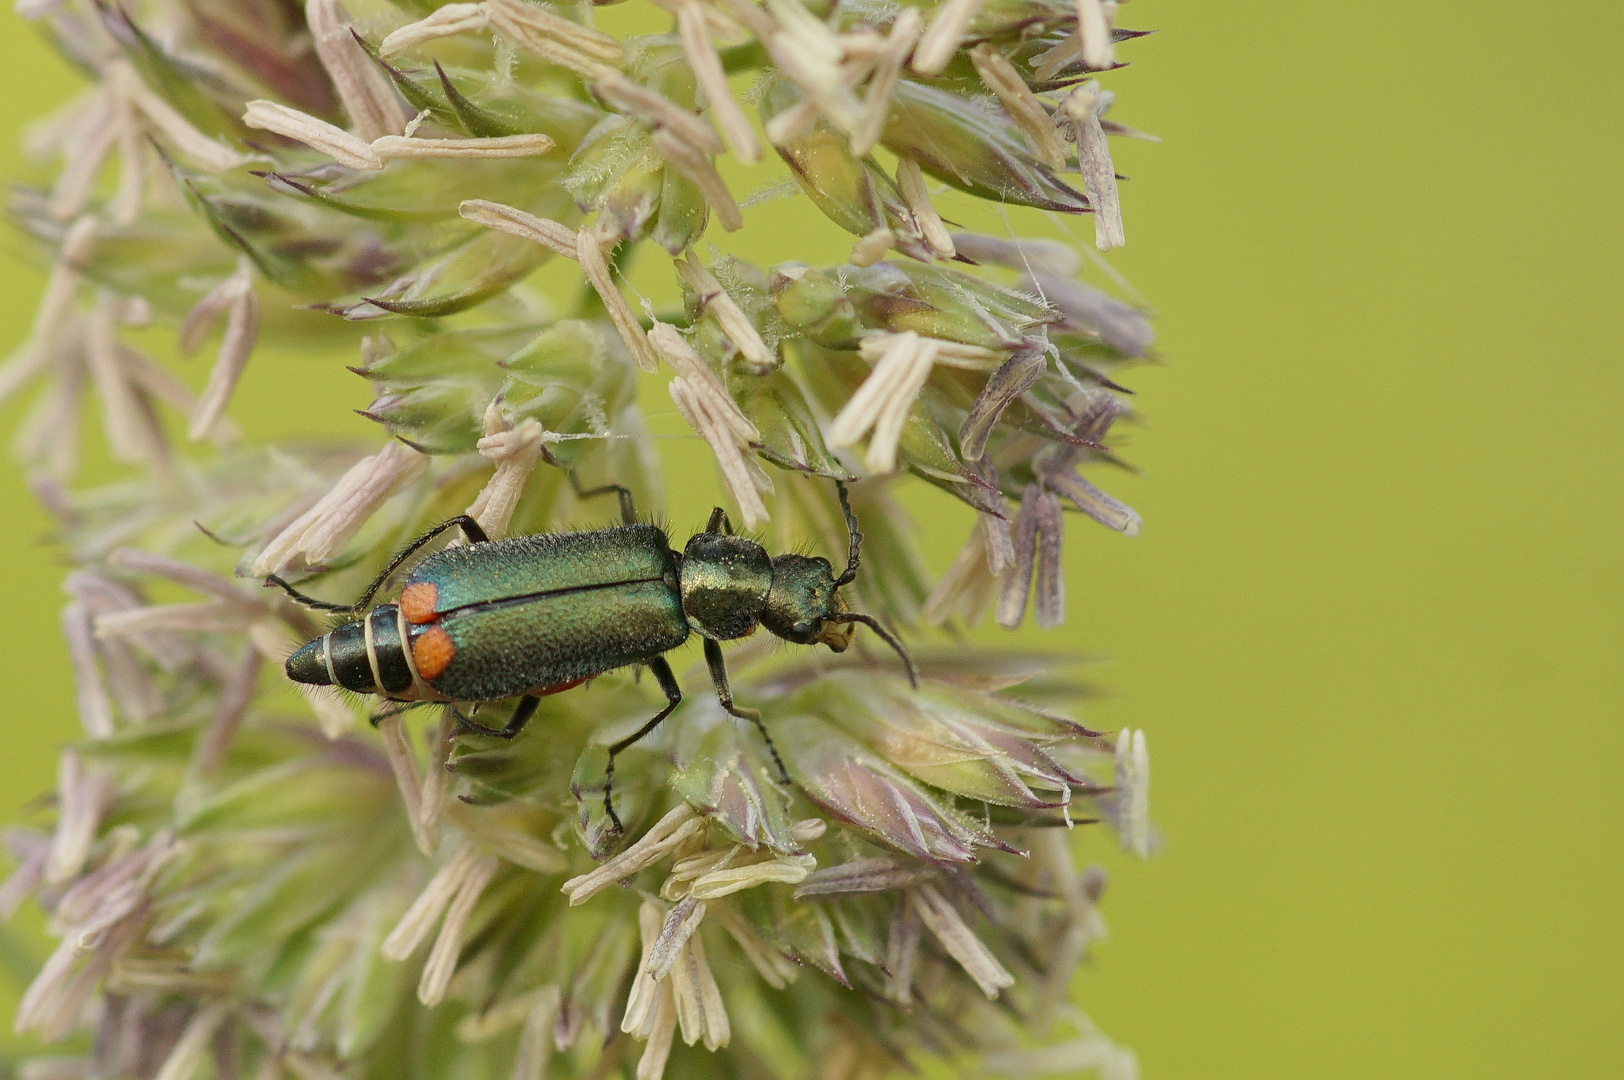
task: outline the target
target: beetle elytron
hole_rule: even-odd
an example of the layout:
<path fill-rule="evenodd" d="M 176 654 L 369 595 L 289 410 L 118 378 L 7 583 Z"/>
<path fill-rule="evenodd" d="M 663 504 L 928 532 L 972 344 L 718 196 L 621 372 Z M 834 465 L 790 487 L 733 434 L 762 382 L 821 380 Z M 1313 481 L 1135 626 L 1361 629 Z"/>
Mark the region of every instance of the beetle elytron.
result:
<path fill-rule="evenodd" d="M 748 636 L 761 626 L 786 641 L 845 650 L 858 622 L 870 627 L 901 656 L 911 682 L 915 680 L 912 662 L 898 641 L 870 616 L 848 611 L 837 591 L 857 577 L 861 538 L 844 486 L 837 484 L 849 539 L 848 566 L 838 578 L 825 558 L 791 554 L 770 557 L 757 542 L 734 535 L 725 510 L 714 509 L 704 532 L 694 535 L 679 555 L 661 527 L 637 522 L 629 490 L 615 484 L 580 492 L 581 497 L 616 492 L 624 525 L 595 531 L 529 535 L 491 541 L 473 518 L 463 515 L 441 523 L 403 549 L 351 606 L 311 599 L 274 574 L 266 580 L 316 610 L 364 617 L 339 626 L 295 651 L 285 663 L 288 676 L 299 683 L 337 686 L 403 703 L 473 703 L 520 697 L 507 726 L 495 730 L 455 713 L 465 729 L 509 739 L 518 734 L 536 711 L 541 696 L 561 692 L 608 671 L 633 664 L 648 665 L 668 703 L 638 730 L 609 747 L 604 796 L 606 813 L 617 829 L 622 827 L 610 800 L 615 757 L 654 729 L 682 701 L 681 691 L 663 654 L 683 644 L 692 630 L 700 633 L 712 681 L 724 710 L 757 726 L 785 783 L 789 778 L 757 711 L 735 705 L 719 642 Z M 443 549 L 424 558 L 408 575 L 397 601 L 365 610 L 386 581 L 419 549 L 452 527 L 461 529 L 469 545 Z"/>

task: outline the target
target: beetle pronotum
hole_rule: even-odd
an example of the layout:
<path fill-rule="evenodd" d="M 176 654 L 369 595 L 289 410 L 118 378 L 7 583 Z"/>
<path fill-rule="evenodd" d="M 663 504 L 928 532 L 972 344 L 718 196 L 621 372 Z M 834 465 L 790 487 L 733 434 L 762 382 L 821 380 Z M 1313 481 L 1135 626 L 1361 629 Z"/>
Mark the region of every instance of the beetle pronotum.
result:
<path fill-rule="evenodd" d="M 857 622 L 868 626 L 899 654 L 911 683 L 918 685 L 912 663 L 903 645 L 871 616 L 846 610 L 838 590 L 857 576 L 862 538 L 844 486 L 836 482 L 849 538 L 848 566 L 837 578 L 826 558 L 791 554 L 769 557 L 762 545 L 734 534 L 725 509 L 715 508 L 704 531 L 691 537 L 681 554 L 671 549 L 664 529 L 637 520 L 630 491 L 617 484 L 577 492 L 583 497 L 615 492 L 624 524 L 595 531 L 526 535 L 491 541 L 473 518 L 463 515 L 441 523 L 402 549 L 352 605 L 338 605 L 308 597 L 274 574 L 266 579 L 309 608 L 345 615 L 362 615 L 303 645 L 286 660 L 287 675 L 298 683 L 331 685 L 400 702 L 471 703 L 520 698 L 504 728 L 485 727 L 456 712 L 466 730 L 506 738 L 515 737 L 535 713 L 540 696 L 561 692 L 606 672 L 636 663 L 648 665 L 666 698 L 666 705 L 634 733 L 608 747 L 604 808 L 617 829 L 622 827 L 611 800 L 615 757 L 656 728 L 683 699 L 665 654 L 684 643 L 692 630 L 701 634 L 707 666 L 723 709 L 757 726 L 785 784 L 790 779 L 758 712 L 735 704 L 719 642 L 748 636 L 760 626 L 789 642 L 847 648 Z M 460 527 L 469 544 L 433 552 L 409 572 L 397 601 L 368 609 L 377 593 L 405 561 L 437 536 Z"/>

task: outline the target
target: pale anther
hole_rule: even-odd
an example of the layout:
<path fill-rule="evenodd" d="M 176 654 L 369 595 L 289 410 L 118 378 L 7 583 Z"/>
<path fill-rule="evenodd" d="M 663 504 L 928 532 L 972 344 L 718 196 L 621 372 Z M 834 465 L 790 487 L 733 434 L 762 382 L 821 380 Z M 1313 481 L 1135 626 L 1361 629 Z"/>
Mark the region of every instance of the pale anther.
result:
<path fill-rule="evenodd" d="M 1105 0 L 1075 0 L 1084 63 L 1092 70 L 1101 70 L 1113 66 L 1114 60 L 1110 23 L 1106 10 Z"/>
<path fill-rule="evenodd" d="M 936 75 L 941 73 L 958 49 L 965 32 L 983 4 L 985 0 L 946 0 L 934 12 L 930 23 L 914 52 L 912 67 L 915 72 L 924 75 Z"/>
<path fill-rule="evenodd" d="M 367 56 L 355 40 L 346 13 L 337 0 L 306 0 L 305 15 L 317 56 L 337 90 L 355 134 L 368 141 L 387 135 L 399 135 L 404 129 L 407 118 L 390 80 Z"/>
<path fill-rule="evenodd" d="M 538 217 L 505 204 L 475 199 L 459 203 L 459 215 L 467 220 L 541 244 L 554 252 L 572 260 L 578 259 L 575 231 L 555 221 Z"/>

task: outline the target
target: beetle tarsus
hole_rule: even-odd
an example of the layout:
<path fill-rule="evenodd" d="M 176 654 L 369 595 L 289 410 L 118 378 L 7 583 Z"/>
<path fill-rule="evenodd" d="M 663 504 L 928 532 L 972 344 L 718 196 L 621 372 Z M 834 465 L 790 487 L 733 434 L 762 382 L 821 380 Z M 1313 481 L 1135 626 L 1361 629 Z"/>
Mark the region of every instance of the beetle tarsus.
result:
<path fill-rule="evenodd" d="M 368 718 L 371 726 L 375 728 L 379 726 L 383 720 L 399 715 L 422 703 L 416 702 L 391 702 L 372 712 Z"/>
<path fill-rule="evenodd" d="M 507 723 L 500 729 L 481 724 L 462 714 L 454 705 L 448 706 L 459 725 L 460 731 L 510 740 L 516 737 L 533 717 L 539 704 L 539 698 L 531 695 L 526 695 L 521 697 Z"/>
<path fill-rule="evenodd" d="M 360 609 L 353 605 L 339 605 L 308 596 L 277 575 L 269 574 L 263 583 L 265 587 L 276 586 L 283 590 L 288 596 L 301 605 L 314 610 L 345 614 L 351 614 Z"/>
<path fill-rule="evenodd" d="M 792 782 L 785 765 L 772 738 L 765 727 L 761 712 L 753 708 L 736 707 L 724 702 L 724 707 L 731 715 L 751 721 L 759 732 L 776 767 L 780 785 L 789 786 Z"/>
<path fill-rule="evenodd" d="M 273 584 L 283 589 L 291 598 L 309 608 L 339 614 L 356 614 L 367 608 L 376 594 L 394 573 L 415 553 L 435 538 L 451 528 L 460 527 L 471 544 L 485 543 L 490 539 L 475 518 L 465 514 L 451 518 L 436 525 L 403 548 L 383 569 L 368 586 L 359 599 L 348 605 L 339 605 L 309 597 L 298 591 L 277 575 L 267 575 L 266 584 Z"/>
<path fill-rule="evenodd" d="M 655 676 L 667 699 L 667 705 L 634 733 L 609 747 L 604 790 L 604 806 L 606 814 L 617 832 L 624 832 L 624 828 L 612 805 L 613 778 L 616 756 L 639 741 L 655 729 L 682 701 L 682 693 L 669 664 L 662 655 L 651 660 L 648 666 Z"/>
<path fill-rule="evenodd" d="M 733 716 L 752 722 L 761 735 L 776 766 L 782 784 L 789 785 L 791 781 L 783 761 L 763 721 L 762 714 L 756 709 L 737 706 L 733 698 L 725 665 L 725 660 L 719 644 L 714 639 L 706 638 L 704 642 L 704 654 L 719 701 L 726 712 Z"/>
<path fill-rule="evenodd" d="M 448 704 L 446 707 L 457 724 L 459 734 L 477 734 L 496 737 L 500 736 L 500 730 L 483 725 L 464 714 L 453 704 Z"/>

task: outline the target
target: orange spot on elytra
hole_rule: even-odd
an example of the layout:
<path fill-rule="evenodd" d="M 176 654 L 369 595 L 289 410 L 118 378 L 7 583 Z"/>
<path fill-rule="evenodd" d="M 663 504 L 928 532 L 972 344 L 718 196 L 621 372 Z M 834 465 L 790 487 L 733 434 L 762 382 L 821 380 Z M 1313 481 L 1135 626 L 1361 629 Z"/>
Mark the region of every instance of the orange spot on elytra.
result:
<path fill-rule="evenodd" d="M 428 582 L 418 582 L 407 585 L 403 590 L 398 603 L 399 609 L 410 623 L 421 624 L 436 621 L 439 614 L 436 610 L 438 588 L 435 584 Z"/>
<path fill-rule="evenodd" d="M 430 682 L 442 673 L 455 655 L 456 649 L 448 633 L 441 627 L 436 626 L 417 636 L 411 646 L 413 662 L 421 678 Z"/>

